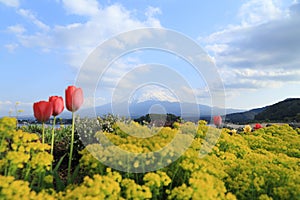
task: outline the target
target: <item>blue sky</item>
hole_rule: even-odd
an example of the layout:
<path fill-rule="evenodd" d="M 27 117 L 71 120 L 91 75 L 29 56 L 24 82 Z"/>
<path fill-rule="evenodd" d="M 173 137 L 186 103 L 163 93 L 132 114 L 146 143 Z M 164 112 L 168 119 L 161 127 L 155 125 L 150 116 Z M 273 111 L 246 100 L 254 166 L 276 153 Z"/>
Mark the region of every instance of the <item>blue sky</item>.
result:
<path fill-rule="evenodd" d="M 199 44 L 215 64 L 224 85 L 226 106 L 233 108 L 249 109 L 274 103 L 289 97 L 300 97 L 300 4 L 294 0 L 233 0 L 213 1 L 137 0 L 116 1 L 76 0 L 43 0 L 39 1 L 17 0 L 0 0 L 1 19 L 0 24 L 0 58 L 1 62 L 0 85 L 1 92 L 0 99 L 0 116 L 7 115 L 10 110 L 14 112 L 16 102 L 20 102 L 19 109 L 23 109 L 25 115 L 32 115 L 32 105 L 34 101 L 47 100 L 50 95 L 64 96 L 64 91 L 67 86 L 75 83 L 80 69 L 92 51 L 103 42 L 125 31 L 130 31 L 138 28 L 153 27 L 165 28 L 177 31 Z M 181 88 L 177 90 L 188 90 L 195 95 L 199 103 L 210 104 L 210 93 L 205 84 L 205 78 L 196 76 L 186 62 L 174 55 L 157 50 L 155 51 L 138 51 L 124 56 L 111 65 L 105 78 L 105 84 L 100 86 L 93 96 L 86 97 L 85 106 L 90 106 L 91 98 L 95 99 L 96 105 L 100 105 L 111 101 L 113 88 L 123 76 L 131 71 L 137 66 L 147 63 L 156 63 L 171 66 L 189 82 L 190 88 Z M 135 97 L 146 98 L 152 95 L 162 99 L 175 99 L 171 92 L 151 84 L 131 95 Z"/>

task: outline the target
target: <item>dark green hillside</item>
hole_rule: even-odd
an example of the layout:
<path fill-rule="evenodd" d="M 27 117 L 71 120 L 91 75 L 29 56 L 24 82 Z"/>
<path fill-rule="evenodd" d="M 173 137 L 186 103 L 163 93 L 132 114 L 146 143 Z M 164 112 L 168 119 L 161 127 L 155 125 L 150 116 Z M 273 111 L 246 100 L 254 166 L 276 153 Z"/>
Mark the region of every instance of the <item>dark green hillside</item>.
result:
<path fill-rule="evenodd" d="M 246 123 L 250 122 L 254 120 L 256 115 L 261 112 L 265 109 L 267 108 L 265 106 L 264 108 L 260 108 L 254 109 L 247 111 L 238 113 L 234 113 L 226 115 L 226 122 L 237 123 Z"/>
<path fill-rule="evenodd" d="M 255 120 L 259 120 L 282 121 L 290 122 L 292 121 L 296 121 L 300 122 L 300 99 L 298 98 L 290 98 L 267 107 L 266 109 L 259 113 L 255 116 Z"/>

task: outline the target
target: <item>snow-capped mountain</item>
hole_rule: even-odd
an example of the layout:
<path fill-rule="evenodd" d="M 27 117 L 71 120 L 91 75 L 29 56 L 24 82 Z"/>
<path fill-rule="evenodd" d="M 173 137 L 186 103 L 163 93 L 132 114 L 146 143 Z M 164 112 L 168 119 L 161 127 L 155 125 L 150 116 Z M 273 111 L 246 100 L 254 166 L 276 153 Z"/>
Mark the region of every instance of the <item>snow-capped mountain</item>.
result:
<path fill-rule="evenodd" d="M 184 118 L 197 118 L 201 117 L 210 118 L 213 109 L 215 114 L 224 115 L 224 109 L 194 103 L 180 102 L 173 93 L 169 90 L 162 87 L 154 86 L 145 86 L 135 91 L 132 96 L 122 102 L 115 102 L 96 107 L 95 109 L 87 109 L 83 111 L 81 116 L 88 115 L 91 113 L 96 113 L 97 116 L 101 116 L 105 114 L 111 113 L 115 115 L 124 116 L 132 118 L 137 118 L 144 115 L 153 113 L 158 114 L 165 114 L 169 113 Z M 230 109 L 226 109 L 226 114 L 231 113 L 240 111 L 241 110 Z"/>
<path fill-rule="evenodd" d="M 156 86 L 146 86 L 148 87 L 144 87 L 136 91 L 132 96 L 129 101 L 130 104 L 135 104 L 144 102 L 149 101 L 160 101 L 165 102 L 163 101 L 170 102 L 179 102 L 175 95 L 170 92 L 172 91 L 167 90 L 167 89 Z"/>

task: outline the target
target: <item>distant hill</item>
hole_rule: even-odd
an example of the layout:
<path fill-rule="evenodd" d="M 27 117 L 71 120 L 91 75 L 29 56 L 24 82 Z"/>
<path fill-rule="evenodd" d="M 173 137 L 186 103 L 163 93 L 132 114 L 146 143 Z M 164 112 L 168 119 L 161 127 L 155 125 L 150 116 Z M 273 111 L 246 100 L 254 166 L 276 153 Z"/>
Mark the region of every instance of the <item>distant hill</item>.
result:
<path fill-rule="evenodd" d="M 230 114 L 226 115 L 226 122 L 237 123 L 245 123 L 253 121 L 255 118 L 255 116 L 267 108 L 265 107 L 261 108 L 258 108 L 243 112 L 235 113 Z"/>
<path fill-rule="evenodd" d="M 296 121 L 300 122 L 300 98 L 290 98 L 285 100 L 284 100 L 274 104 L 265 107 L 253 109 L 248 111 L 236 113 L 234 113 L 226 115 L 226 122 L 237 123 L 247 123 L 257 121 L 262 121 L 285 122 L 289 122 Z"/>
<path fill-rule="evenodd" d="M 261 120 L 280 121 L 284 121 L 288 122 L 295 121 L 300 121 L 300 99 L 298 98 L 291 98 L 277 103 L 271 106 L 269 106 L 264 110 L 256 115 L 255 116 L 255 120 Z"/>

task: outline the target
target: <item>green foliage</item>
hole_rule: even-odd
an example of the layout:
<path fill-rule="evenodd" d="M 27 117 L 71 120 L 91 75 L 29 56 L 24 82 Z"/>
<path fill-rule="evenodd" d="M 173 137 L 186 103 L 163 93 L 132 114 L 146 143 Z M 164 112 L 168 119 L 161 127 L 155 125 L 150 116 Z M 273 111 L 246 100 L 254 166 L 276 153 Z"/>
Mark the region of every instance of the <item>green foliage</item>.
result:
<path fill-rule="evenodd" d="M 60 127 L 56 128 L 55 127 L 54 148 L 54 165 L 56 165 L 59 161 L 61 157 L 67 154 L 69 154 L 69 150 L 71 141 L 70 142 L 71 134 L 71 126 L 69 125 L 60 125 Z M 82 141 L 81 136 L 78 132 L 76 132 L 74 138 L 74 152 L 73 161 L 76 165 L 78 163 L 81 156 L 77 153 L 80 151 L 84 148 L 84 145 Z M 28 132 L 38 134 L 40 138 L 42 134 L 42 126 L 40 125 L 30 125 L 26 126 L 22 126 L 20 129 L 25 132 Z M 52 126 L 46 126 L 45 129 L 45 143 L 50 145 L 51 143 L 51 136 Z M 67 164 L 67 160 L 65 159 L 62 164 L 63 165 Z"/>

